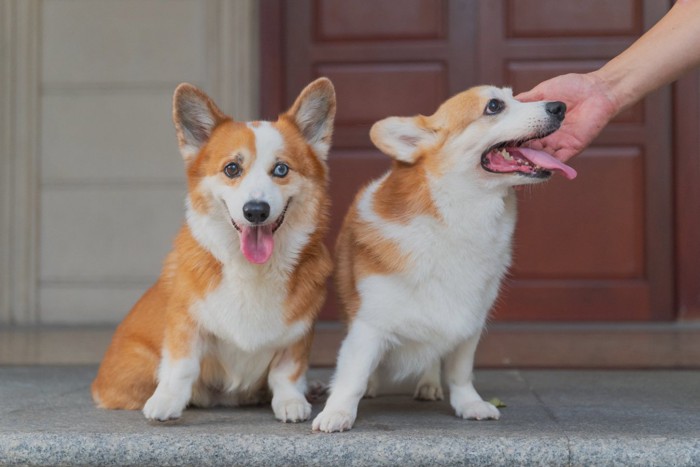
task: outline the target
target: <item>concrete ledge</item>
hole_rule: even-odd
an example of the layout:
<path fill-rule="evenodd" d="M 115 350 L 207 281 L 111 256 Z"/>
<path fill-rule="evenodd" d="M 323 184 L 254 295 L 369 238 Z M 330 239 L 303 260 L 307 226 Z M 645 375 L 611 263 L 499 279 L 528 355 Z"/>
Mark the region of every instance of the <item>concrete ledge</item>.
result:
<path fill-rule="evenodd" d="M 67 465 L 144 465 L 439 465 L 700 465 L 700 373 L 687 371 L 624 372 L 579 371 L 478 371 L 477 387 L 485 398 L 498 397 L 508 404 L 497 423 L 457 420 L 447 402 L 416 402 L 405 396 L 392 396 L 363 401 L 355 429 L 346 433 L 329 435 L 310 432 L 310 423 L 282 424 L 275 420 L 269 407 L 251 407 L 234 409 L 188 410 L 180 421 L 163 424 L 148 424 L 138 412 L 103 411 L 94 408 L 87 389 L 96 367 L 0 367 L 0 464 Z M 330 372 L 316 370 L 311 378 L 326 379 Z M 314 405 L 314 416 L 322 408 Z"/>

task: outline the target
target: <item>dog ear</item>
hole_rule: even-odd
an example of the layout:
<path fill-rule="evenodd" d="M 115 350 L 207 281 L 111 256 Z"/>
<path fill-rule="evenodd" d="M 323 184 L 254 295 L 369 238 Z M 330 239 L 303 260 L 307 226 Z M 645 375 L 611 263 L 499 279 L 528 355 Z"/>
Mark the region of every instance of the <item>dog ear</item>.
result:
<path fill-rule="evenodd" d="M 390 117 L 375 123 L 370 130 L 370 137 L 372 141 L 381 151 L 399 161 L 411 164 L 415 162 L 420 154 L 422 149 L 435 142 L 435 134 L 425 123 L 425 116 L 415 117 Z"/>
<path fill-rule="evenodd" d="M 287 114 L 295 123 L 306 140 L 312 147 L 319 158 L 325 160 L 330 149 L 336 108 L 336 96 L 332 82 L 326 78 L 319 78 L 308 85 L 299 95 Z"/>
<path fill-rule="evenodd" d="M 173 120 L 176 128 L 179 147 L 184 161 L 188 164 L 196 157 L 200 149 L 209 138 L 213 130 L 219 123 L 227 118 L 208 96 L 202 91 L 189 83 L 182 83 L 176 88 L 173 98 Z"/>

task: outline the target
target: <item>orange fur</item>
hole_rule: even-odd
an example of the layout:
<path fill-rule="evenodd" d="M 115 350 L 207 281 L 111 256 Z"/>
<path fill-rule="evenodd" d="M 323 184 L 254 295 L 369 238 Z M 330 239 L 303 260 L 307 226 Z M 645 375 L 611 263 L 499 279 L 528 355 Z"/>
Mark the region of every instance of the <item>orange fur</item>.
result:
<path fill-rule="evenodd" d="M 404 223 L 419 215 L 426 215 L 439 219 L 440 216 L 434 203 L 426 179 L 427 173 L 424 162 L 425 158 L 421 158 L 416 163 L 411 165 L 398 161 L 394 161 L 389 175 L 375 193 L 373 207 L 377 214 L 389 221 Z"/>
<path fill-rule="evenodd" d="M 441 217 L 435 204 L 426 178 L 430 176 L 439 178 L 447 168 L 439 156 L 442 146 L 450 135 L 463 131 L 469 124 L 481 116 L 485 102 L 480 93 L 481 88 L 477 87 L 457 95 L 442 104 L 432 116 L 413 116 L 419 126 L 436 136 L 434 142 L 430 147 L 423 148 L 415 157 L 413 163 L 394 160 L 387 176 L 375 192 L 372 201 L 372 207 L 375 213 L 387 221 L 406 224 L 417 216 L 428 216 L 440 221 Z M 346 319 L 351 322 L 359 308 L 361 302 L 355 285 L 359 280 L 370 275 L 388 275 L 402 271 L 410 261 L 410 255 L 402 251 L 396 243 L 383 237 L 358 218 L 357 205 L 364 192 L 364 188 L 357 195 L 346 216 L 336 243 L 336 264 L 335 281 Z M 380 141 L 374 139 L 375 131 L 373 127 L 373 140 L 381 149 L 386 150 Z"/>
<path fill-rule="evenodd" d="M 175 249 L 167 257 L 159 280 L 138 302 L 117 329 L 92 385 L 92 395 L 100 408 L 123 409 L 140 409 L 156 388 L 156 371 L 161 358 L 164 343 L 173 356 L 180 357 L 189 353 L 192 331 L 196 328 L 188 310 L 190 304 L 217 286 L 220 280 L 221 264 L 194 240 L 188 227 L 183 225 L 175 241 Z"/>
<path fill-rule="evenodd" d="M 185 223 L 176 237 L 173 249 L 167 257 L 158 280 L 137 303 L 117 329 L 92 385 L 92 395 L 98 407 L 113 409 L 141 409 L 156 389 L 158 368 L 165 351 L 175 360 L 191 355 L 193 339 L 202 331 L 192 311 L 192 305 L 217 288 L 223 279 L 222 263 L 196 240 L 189 226 Z M 287 278 L 284 318 L 289 325 L 300 322 L 313 323 L 324 301 L 326 281 L 332 269 L 329 253 L 322 242 L 328 228 L 329 198 L 327 192 L 327 166 L 317 158 L 289 114 L 284 114 L 273 124 L 284 137 L 285 158 L 296 172 L 314 181 L 314 196 L 319 202 L 317 211 L 308 213 L 316 222 L 316 229 L 301 253 L 297 265 Z M 186 85 L 178 88 L 174 98 L 189 93 L 203 99 L 216 120 L 209 138 L 193 158 L 183 152 L 187 168 L 187 184 L 192 210 L 207 214 L 218 201 L 199 188 L 203 178 L 219 175 L 228 163 L 234 161 L 247 168 L 256 160 L 255 134 L 247 125 L 227 118 L 203 92 Z M 223 394 L 225 369 L 217 359 L 204 354 L 200 367 L 200 375 L 193 387 L 192 403 L 203 405 L 219 403 L 231 405 Z M 308 357 L 313 333 L 309 330 L 301 339 L 279 352 L 291 356 L 297 366 L 290 379 L 298 380 L 308 368 Z M 176 106 L 173 115 L 181 148 L 187 147 L 189 135 L 181 129 L 183 114 Z M 249 392 L 257 393 L 266 386 L 263 378 Z M 226 179 L 227 184 L 235 186 L 240 179 Z M 275 183 L 286 184 L 287 179 L 277 179 Z M 251 127 L 259 127 L 262 123 L 254 122 Z M 269 365 L 273 367 L 278 361 L 278 357 Z"/>
<path fill-rule="evenodd" d="M 387 274 L 403 270 L 411 258 L 403 253 L 395 243 L 382 237 L 371 227 L 358 218 L 356 204 L 364 192 L 363 189 L 357 196 L 344 221 L 336 245 L 336 267 L 335 282 L 346 320 L 351 321 L 357 312 L 360 304 L 356 283 L 363 278 L 373 274 Z"/>

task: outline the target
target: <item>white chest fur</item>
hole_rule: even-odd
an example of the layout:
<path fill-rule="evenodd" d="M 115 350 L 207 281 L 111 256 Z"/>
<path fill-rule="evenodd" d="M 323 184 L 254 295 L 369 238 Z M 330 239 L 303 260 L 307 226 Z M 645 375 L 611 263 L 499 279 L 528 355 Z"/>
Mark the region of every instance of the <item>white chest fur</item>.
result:
<path fill-rule="evenodd" d="M 296 341 L 303 336 L 309 325 L 305 322 L 286 323 L 285 304 L 287 297 L 286 276 L 283 272 L 271 270 L 254 273 L 232 267 L 225 267 L 220 285 L 203 299 L 193 305 L 193 313 L 203 329 L 223 341 L 228 342 L 247 352 L 259 351 L 269 349 L 280 349 Z"/>
<path fill-rule="evenodd" d="M 503 196 L 486 196 L 447 186 L 442 180 L 440 185 L 434 184 L 432 191 L 441 219 L 420 215 L 406 224 L 390 223 L 380 218 L 371 208 L 371 197 L 377 185 L 369 186 L 359 206 L 360 216 L 380 230 L 383 236 L 394 241 L 411 260 L 406 270 L 396 274 L 370 276 L 359 282 L 358 287 L 363 303 L 358 316 L 392 335 L 397 341 L 420 346 L 427 345 L 433 354 L 444 354 L 460 341 L 479 332 L 497 295 L 501 280 L 510 264 L 511 256 L 511 240 L 516 218 L 515 196 L 511 191 Z"/>
<path fill-rule="evenodd" d="M 219 285 L 202 299 L 192 304 L 192 313 L 204 331 L 246 352 L 283 348 L 302 337 L 311 324 L 301 321 L 287 324 L 285 307 L 288 297 L 287 285 L 289 277 L 293 272 L 300 252 L 308 241 L 311 227 L 306 225 L 296 229 L 287 229 L 285 225 L 276 235 L 275 252 L 270 261 L 263 265 L 254 265 L 247 262 L 238 248 L 236 235 L 229 222 L 200 214 L 188 207 L 188 223 L 196 239 L 222 263 L 222 276 Z"/>

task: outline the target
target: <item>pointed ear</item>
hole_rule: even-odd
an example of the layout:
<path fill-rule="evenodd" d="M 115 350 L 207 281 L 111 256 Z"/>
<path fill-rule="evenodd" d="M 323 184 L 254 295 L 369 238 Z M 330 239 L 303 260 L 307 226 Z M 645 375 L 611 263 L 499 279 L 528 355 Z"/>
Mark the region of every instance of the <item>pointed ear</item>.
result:
<path fill-rule="evenodd" d="M 209 138 L 215 126 L 227 118 L 204 92 L 189 83 L 182 83 L 176 88 L 173 98 L 173 120 L 176 128 L 179 147 L 184 160 L 188 164 L 196 157 L 200 149 Z"/>
<path fill-rule="evenodd" d="M 370 130 L 370 137 L 372 141 L 381 151 L 399 161 L 411 164 L 415 162 L 423 148 L 435 142 L 436 137 L 434 132 L 427 126 L 425 117 L 419 116 L 415 117 L 390 117 L 375 123 Z"/>
<path fill-rule="evenodd" d="M 290 109 L 286 113 L 295 123 L 306 140 L 312 147 L 320 159 L 325 160 L 331 145 L 331 140 L 336 109 L 336 99 L 334 87 L 328 78 L 319 78 L 307 86 L 300 94 Z"/>

